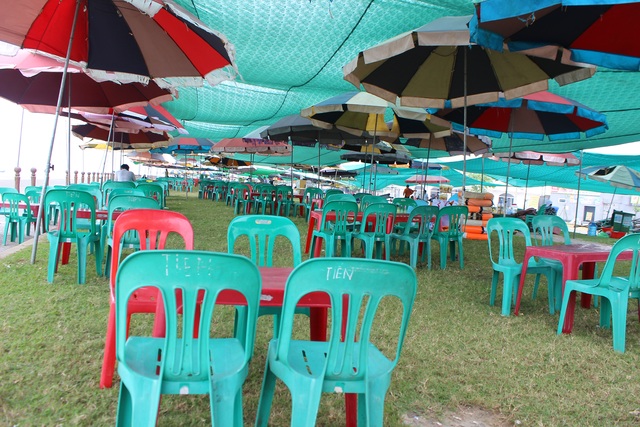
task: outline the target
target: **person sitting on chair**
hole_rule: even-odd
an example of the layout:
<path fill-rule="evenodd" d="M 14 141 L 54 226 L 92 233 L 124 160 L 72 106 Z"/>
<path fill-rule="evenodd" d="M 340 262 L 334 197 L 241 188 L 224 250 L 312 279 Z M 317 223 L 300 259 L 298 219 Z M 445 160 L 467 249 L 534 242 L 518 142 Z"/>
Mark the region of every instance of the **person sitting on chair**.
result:
<path fill-rule="evenodd" d="M 129 170 L 129 166 L 126 164 L 122 164 L 120 168 L 120 170 L 115 173 L 114 181 L 120 182 L 127 181 L 135 181 L 135 174 Z"/>

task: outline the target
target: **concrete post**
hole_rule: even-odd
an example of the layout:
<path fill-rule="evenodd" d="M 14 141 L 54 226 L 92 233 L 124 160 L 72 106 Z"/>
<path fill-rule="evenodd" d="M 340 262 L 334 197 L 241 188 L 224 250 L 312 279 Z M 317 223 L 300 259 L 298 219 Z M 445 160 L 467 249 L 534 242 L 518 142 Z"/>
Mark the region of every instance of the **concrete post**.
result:
<path fill-rule="evenodd" d="M 35 186 L 36 184 L 36 174 L 37 170 L 36 168 L 32 168 L 30 169 L 31 175 L 31 186 Z"/>
<path fill-rule="evenodd" d="M 15 176 L 14 180 L 15 188 L 19 193 L 20 191 L 20 175 L 21 169 L 20 167 L 16 167 L 14 168 Z"/>
<path fill-rule="evenodd" d="M 74 183 L 77 184 L 78 182 L 78 171 L 74 171 Z"/>

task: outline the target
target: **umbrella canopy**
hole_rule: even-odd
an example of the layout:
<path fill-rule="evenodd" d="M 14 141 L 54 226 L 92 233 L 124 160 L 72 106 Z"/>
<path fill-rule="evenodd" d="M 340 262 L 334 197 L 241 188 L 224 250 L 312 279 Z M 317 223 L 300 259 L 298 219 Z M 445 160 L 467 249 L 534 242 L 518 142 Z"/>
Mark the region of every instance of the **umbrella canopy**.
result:
<path fill-rule="evenodd" d="M 124 113 L 131 115 L 137 115 L 146 121 L 151 123 L 152 127 L 167 131 L 168 132 L 176 132 L 181 135 L 189 134 L 188 132 L 178 120 L 161 105 L 155 105 L 147 104 L 143 106 L 132 107 Z"/>
<path fill-rule="evenodd" d="M 213 165 L 222 167 L 231 168 L 236 168 L 242 166 L 249 166 L 252 164 L 246 161 L 229 158 L 216 155 L 217 156 L 211 156 L 206 158 L 206 160 Z"/>
<path fill-rule="evenodd" d="M 352 161 L 360 161 L 372 163 L 388 164 L 401 163 L 409 163 L 411 160 L 411 154 L 402 145 L 396 144 L 390 144 L 382 141 L 374 145 L 361 146 L 359 151 L 345 152 L 347 153 L 341 155 L 341 160 Z"/>
<path fill-rule="evenodd" d="M 411 184 L 411 183 L 418 184 L 434 184 L 449 183 L 450 181 L 448 178 L 440 176 L 425 176 L 421 174 L 416 174 L 406 179 L 405 182 Z"/>
<path fill-rule="evenodd" d="M 402 106 L 443 108 L 448 99 L 453 107 L 496 101 L 501 92 L 508 99 L 547 89 L 549 79 L 554 79 L 562 85 L 588 78 L 595 72 L 595 68 L 584 68 L 568 61 L 559 61 L 507 52 L 502 53 L 471 43 L 468 25 L 471 15 L 437 19 L 413 31 L 402 34 L 376 46 L 359 53 L 357 57 L 343 68 L 344 78 L 359 88 L 361 84 L 366 90 L 394 103 L 398 100 Z"/>
<path fill-rule="evenodd" d="M 315 126 L 311 120 L 298 114 L 284 117 L 268 127 L 259 134 L 263 138 L 269 138 L 275 140 L 285 140 L 289 139 L 294 146 L 301 146 L 314 147 L 316 143 L 340 147 L 345 144 L 350 145 L 361 145 L 366 143 L 367 138 L 362 136 L 357 136 L 334 127 L 330 128 L 326 128 Z"/>
<path fill-rule="evenodd" d="M 617 69 L 638 71 L 640 67 L 640 46 L 637 42 L 637 23 L 640 16 L 640 2 L 627 0 L 609 0 L 605 1 L 583 0 L 550 0 L 531 2 L 504 0 L 489 0 L 476 4 L 475 18 L 470 24 L 473 41 L 496 50 L 522 51 L 528 54 L 551 58 L 569 53 L 573 61 L 587 63 Z"/>
<path fill-rule="evenodd" d="M 439 138 L 407 138 L 405 145 L 418 148 L 441 151 L 447 152 L 451 156 L 467 154 L 482 154 L 487 152 L 491 146 L 491 141 L 488 137 L 482 136 L 467 135 L 466 142 L 466 152 L 464 146 L 463 133 L 453 131 L 451 135 Z"/>
<path fill-rule="evenodd" d="M 510 100 L 502 98 L 498 102 L 470 106 L 466 108 L 467 120 L 467 127 L 471 133 L 499 138 L 504 132 L 513 138 L 520 138 L 540 141 L 546 139 L 550 142 L 561 140 L 579 138 L 584 135 L 588 137 L 600 134 L 606 131 L 608 127 L 605 115 L 576 102 L 548 92 L 541 92 Z M 437 115 L 452 122 L 454 129 L 462 130 L 464 118 L 464 108 L 459 108 L 439 110 Z"/>
<path fill-rule="evenodd" d="M 224 36 L 210 29 L 191 14 L 171 0 L 158 1 L 119 0 L 97 1 L 81 0 L 70 58 L 73 64 L 80 66 L 98 80 L 111 80 L 124 83 L 135 82 L 147 84 L 151 78 L 161 87 L 201 86 L 204 78 L 212 85 L 234 77 L 228 68 L 232 64 L 235 53 L 233 47 Z M 24 49 L 30 49 L 65 60 L 76 8 L 76 0 L 27 0 L 16 3 L 10 0 L 0 0 L 0 7 L 3 11 L 3 22 L 0 28 L 0 40 Z"/>
<path fill-rule="evenodd" d="M 132 132 L 126 131 L 124 132 L 116 130 L 111 134 L 108 128 L 92 124 L 84 124 L 82 125 L 75 125 L 71 128 L 74 135 L 81 139 L 88 138 L 94 139 L 102 141 L 115 142 L 122 144 L 131 145 L 144 144 L 144 148 L 157 147 L 161 142 L 168 143 L 171 138 L 166 132 L 161 133 L 151 132 Z"/>
<path fill-rule="evenodd" d="M 282 155 L 291 153 L 291 148 L 285 141 L 273 141 L 268 139 L 252 138 L 226 138 L 215 144 L 211 149 L 212 152 L 217 153 L 225 152 L 228 153 L 235 153 L 252 154 L 259 153 L 265 155 Z"/>
<path fill-rule="evenodd" d="M 151 152 L 164 153 L 179 153 L 184 154 L 208 152 L 215 142 L 205 138 L 196 138 L 181 136 L 176 138 L 171 139 L 165 147 L 155 148 Z"/>
<path fill-rule="evenodd" d="M 139 111 L 144 112 L 144 107 L 135 107 L 117 114 L 101 114 L 82 111 L 74 111 L 71 113 L 66 112 L 62 114 L 75 119 L 81 120 L 89 124 L 108 130 L 113 126 L 115 132 L 126 132 L 130 133 L 147 132 L 154 132 L 160 134 L 175 131 L 180 132 L 178 127 L 166 121 L 161 120 L 156 117 L 149 116 L 144 113 L 139 113 Z M 185 128 L 180 128 L 183 132 Z"/>
<path fill-rule="evenodd" d="M 175 164 L 177 160 L 171 156 L 167 154 L 144 152 L 135 151 L 126 155 L 131 161 L 136 162 L 148 164 L 168 163 Z"/>
<path fill-rule="evenodd" d="M 517 164 L 534 165 L 564 166 L 576 166 L 580 164 L 580 160 L 574 155 L 570 153 L 542 153 L 531 151 L 523 151 L 519 152 L 513 152 L 510 157 L 507 153 L 494 153 L 489 156 L 493 160 L 499 160 Z"/>
<path fill-rule="evenodd" d="M 581 178 L 588 178 L 607 183 L 615 187 L 629 189 L 640 190 L 640 173 L 636 170 L 623 165 L 618 165 L 614 166 L 602 166 L 584 167 L 581 171 L 575 173 Z"/>
<path fill-rule="evenodd" d="M 71 108 L 82 111 L 107 114 L 113 111 L 120 112 L 133 107 L 150 103 L 157 104 L 174 99 L 168 90 L 161 88 L 153 82 L 146 85 L 140 83 L 122 84 L 107 81 L 99 83 L 84 73 L 67 73 L 67 81 L 71 91 L 64 91 L 61 107 L 67 109 Z M 59 95 L 62 73 L 52 72 L 43 72 L 31 77 L 25 77 L 18 69 L 0 69 L 0 96 L 22 106 L 30 111 L 38 113 L 55 113 Z"/>
<path fill-rule="evenodd" d="M 396 138 L 399 133 L 398 118 L 406 118 L 422 124 L 421 133 L 426 134 L 432 134 L 437 137 L 444 136 L 450 134 L 450 124 L 436 118 L 432 123 L 431 115 L 422 109 L 399 108 L 385 100 L 366 92 L 349 92 L 333 97 L 300 111 L 303 117 L 308 117 L 315 126 L 327 128 L 335 127 L 341 130 L 357 135 Z M 393 120 L 391 126 L 384 121 L 386 115 L 393 115 Z"/>

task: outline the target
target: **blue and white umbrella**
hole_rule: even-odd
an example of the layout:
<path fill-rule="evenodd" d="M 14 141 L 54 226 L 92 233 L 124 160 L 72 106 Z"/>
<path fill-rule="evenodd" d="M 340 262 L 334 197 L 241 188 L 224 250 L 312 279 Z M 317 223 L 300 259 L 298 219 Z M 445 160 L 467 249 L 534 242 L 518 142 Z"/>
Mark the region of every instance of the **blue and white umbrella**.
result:
<path fill-rule="evenodd" d="M 623 165 L 618 165 L 614 166 L 597 166 L 585 167 L 580 171 L 575 173 L 581 178 L 588 178 L 607 183 L 614 187 L 620 188 L 640 190 L 640 172 L 636 170 Z"/>

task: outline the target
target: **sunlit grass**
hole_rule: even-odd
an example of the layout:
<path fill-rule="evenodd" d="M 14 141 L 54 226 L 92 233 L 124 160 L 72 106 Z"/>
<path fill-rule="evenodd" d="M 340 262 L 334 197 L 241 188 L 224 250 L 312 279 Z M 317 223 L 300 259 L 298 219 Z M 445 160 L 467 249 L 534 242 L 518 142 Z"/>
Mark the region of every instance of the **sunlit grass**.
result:
<path fill-rule="evenodd" d="M 638 425 L 640 378 L 637 368 L 640 352 L 640 331 L 635 304 L 631 304 L 627 332 L 627 352 L 621 355 L 613 352 L 611 331 L 598 328 L 598 309 L 577 309 L 573 335 L 555 336 L 558 316 L 548 314 L 546 286 L 541 286 L 537 300 L 531 300 L 532 278 L 527 280 L 520 317 L 500 317 L 500 307 L 488 306 L 491 274 L 486 241 L 464 241 L 465 269 L 460 270 L 457 263 L 448 262 L 446 270 L 418 268 L 419 288 L 402 355 L 385 404 L 385 426 L 400 426 L 402 413 L 438 414 L 466 404 L 494 411 L 512 421 L 519 420 L 525 425 Z M 68 266 L 61 266 L 53 285 L 46 282 L 47 243 L 40 245 L 36 265 L 29 264 L 30 250 L 24 250 L 0 261 L 0 298 L 3 302 L 0 320 L 0 425 L 112 425 L 115 420 L 119 380 L 112 389 L 98 389 L 110 295 L 106 279 L 97 277 L 89 257 L 86 285 L 76 285 L 75 254 Z M 227 252 L 226 229 L 233 216 L 232 209 L 223 204 L 172 193 L 167 206 L 188 216 L 195 230 L 195 249 Z M 163 399 L 158 425 L 175 426 L 210 424 L 207 396 L 170 396 Z M 272 334 L 272 320 L 267 316 L 258 321 L 256 346 L 244 392 L 245 426 L 254 423 L 268 341 Z M 325 396 L 317 423 L 324 426 L 344 425 L 343 396 Z M 290 399 L 285 386 L 278 386 L 269 425 L 289 425 Z M 375 338 L 392 346 L 398 325 L 377 322 Z M 303 242 L 306 237 L 306 221 L 296 218 Z M 230 308 L 219 315 L 220 322 L 230 322 L 233 314 Z M 289 259 L 282 253 L 277 262 L 285 264 Z M 438 248 L 434 245 L 434 260 L 438 259 Z M 303 331 L 306 319 L 300 316 Z"/>

